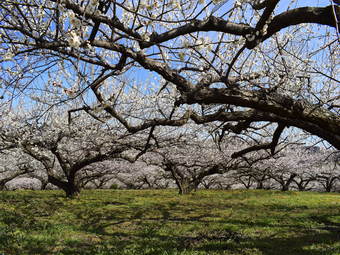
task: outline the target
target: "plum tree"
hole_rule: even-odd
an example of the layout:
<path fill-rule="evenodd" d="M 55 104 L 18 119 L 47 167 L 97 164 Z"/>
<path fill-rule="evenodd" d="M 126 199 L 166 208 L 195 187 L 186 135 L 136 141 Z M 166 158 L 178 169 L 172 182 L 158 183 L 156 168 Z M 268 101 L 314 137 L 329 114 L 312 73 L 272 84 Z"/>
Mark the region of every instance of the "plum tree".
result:
<path fill-rule="evenodd" d="M 182 135 L 172 136 L 172 139 L 164 144 L 144 154 L 141 158 L 149 165 L 155 165 L 161 168 L 170 175 L 175 182 L 179 190 L 179 194 L 187 194 L 194 190 L 196 190 L 205 178 L 215 175 L 220 175 L 225 174 L 234 169 L 238 168 L 242 162 L 239 160 L 231 158 L 231 155 L 239 145 L 230 139 L 229 144 L 225 143 L 223 149 L 220 151 L 210 138 L 205 140 L 196 133 L 187 134 L 183 137 Z"/>
<path fill-rule="evenodd" d="M 114 126 L 103 123 L 91 118 L 87 114 L 77 115 L 70 124 L 68 121 L 68 116 L 66 112 L 50 111 L 48 117 L 43 120 L 34 117 L 37 111 L 32 111 L 31 117 L 26 109 L 26 111 L 14 113 L 2 118 L 3 121 L 1 129 L 1 144 L 7 147 L 6 151 L 10 154 L 14 149 L 25 156 L 27 160 L 35 161 L 40 164 L 34 168 L 28 169 L 39 171 L 44 170 L 48 182 L 65 191 L 67 197 L 74 197 L 79 193 L 81 187 L 87 179 L 92 179 L 97 176 L 89 173 L 89 168 L 92 164 L 115 158 L 124 158 L 128 160 L 134 160 L 126 153 L 133 152 L 139 148 L 139 144 L 141 144 L 140 150 L 144 148 L 140 138 L 137 139 L 118 128 Z M 103 175 L 105 170 L 101 170 Z"/>
<path fill-rule="evenodd" d="M 254 150 L 271 149 L 273 154 L 282 133 L 290 127 L 295 127 L 326 141 L 336 149 L 340 149 L 339 84 L 337 57 L 338 53 L 340 7 L 334 3 L 324 6 L 318 2 L 266 0 L 258 1 L 239 0 L 233 1 L 135 0 L 113 1 L 93 0 L 5 0 L 0 3 L 1 80 L 4 92 L 2 100 L 9 100 L 31 87 L 37 97 L 43 80 L 51 87 L 60 87 L 70 98 L 92 91 L 104 110 L 119 121 L 129 131 L 133 133 L 160 125 L 180 126 L 192 121 L 201 124 L 217 122 L 221 133 L 229 132 L 240 134 L 267 124 L 273 126 L 272 141 L 249 148 L 233 155 L 239 157 Z M 117 90 L 117 83 L 125 82 L 128 78 L 143 79 L 149 71 L 159 91 L 168 90 L 173 102 L 172 107 L 163 113 L 160 119 L 151 114 L 138 122 L 130 121 L 119 101 L 122 90 Z M 65 78 L 59 78 L 62 72 L 73 82 L 66 85 Z M 157 90 L 153 96 L 158 97 Z"/>

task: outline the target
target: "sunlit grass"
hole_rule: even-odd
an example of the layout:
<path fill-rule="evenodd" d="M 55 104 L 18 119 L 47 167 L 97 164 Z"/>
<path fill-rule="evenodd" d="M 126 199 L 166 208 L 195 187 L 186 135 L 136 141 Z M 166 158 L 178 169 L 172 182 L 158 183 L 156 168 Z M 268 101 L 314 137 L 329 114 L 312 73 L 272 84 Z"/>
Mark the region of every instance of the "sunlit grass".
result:
<path fill-rule="evenodd" d="M 313 193 L 308 192 L 250 191 L 201 191 L 180 197 L 174 190 L 146 190 L 134 191 L 112 190 L 92 190 L 83 192 L 79 198 L 71 200 L 63 197 L 63 193 L 56 191 L 20 191 L 0 193 L 0 254 L 127 254 L 181 255 L 226 254 L 298 254 L 320 255 L 325 254 L 340 254 L 340 194 Z"/>

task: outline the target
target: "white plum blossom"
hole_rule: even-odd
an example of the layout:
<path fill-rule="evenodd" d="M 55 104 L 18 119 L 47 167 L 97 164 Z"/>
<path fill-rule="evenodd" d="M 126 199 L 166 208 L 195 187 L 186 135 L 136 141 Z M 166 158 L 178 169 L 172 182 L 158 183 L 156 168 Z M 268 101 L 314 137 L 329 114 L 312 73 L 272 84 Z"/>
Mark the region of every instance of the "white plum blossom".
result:
<path fill-rule="evenodd" d="M 69 39 L 68 37 L 68 42 L 70 46 L 75 48 L 79 48 L 82 43 L 82 41 L 80 37 L 75 31 L 71 31 L 70 34 Z"/>
<path fill-rule="evenodd" d="M 294 132 L 288 131 L 295 128 L 316 136 L 328 146 L 339 148 L 339 91 L 338 80 L 339 68 L 338 61 L 339 51 L 335 23 L 328 17 L 333 17 L 332 8 L 316 1 L 308 1 L 308 8 L 299 8 L 303 1 L 273 1 L 272 8 L 263 9 L 266 1 L 237 0 L 189 1 L 179 0 L 107 1 L 104 10 L 99 10 L 99 0 L 32 1 L 23 0 L 19 1 L 0 1 L 0 29 L 1 61 L 0 74 L 2 87 L 0 96 L 13 101 L 13 105 L 21 105 L 21 100 L 29 105 L 38 101 L 50 106 L 74 106 L 88 111 L 93 117 L 105 122 L 115 122 L 134 133 L 141 131 L 162 129 L 165 124 L 175 127 L 198 124 L 210 130 L 204 134 L 210 138 L 216 134 L 215 140 L 222 140 L 231 135 L 256 140 L 260 137 L 278 138 L 280 143 L 286 138 L 285 133 L 299 141 Z M 315 17 L 311 20 L 311 11 Z M 280 133 L 281 125 L 284 130 Z"/>
<path fill-rule="evenodd" d="M 12 60 L 15 55 L 15 54 L 9 51 L 8 51 L 3 55 L 3 59 L 4 61 L 8 61 Z"/>

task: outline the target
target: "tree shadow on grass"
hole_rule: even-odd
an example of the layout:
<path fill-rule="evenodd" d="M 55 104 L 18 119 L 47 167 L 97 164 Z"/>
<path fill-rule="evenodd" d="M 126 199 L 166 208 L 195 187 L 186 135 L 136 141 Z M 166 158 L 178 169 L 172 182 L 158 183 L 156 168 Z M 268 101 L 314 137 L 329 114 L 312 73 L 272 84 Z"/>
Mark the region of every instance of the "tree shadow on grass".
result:
<path fill-rule="evenodd" d="M 228 231 L 218 233 L 214 232 L 192 236 L 176 236 L 153 234 L 128 235 L 124 233 L 115 233 L 114 235 L 99 242 L 93 243 L 89 241 L 83 241 L 77 240 L 66 242 L 64 247 L 53 252 L 44 253 L 46 250 L 42 245 L 40 253 L 36 252 L 40 249 L 37 246 L 33 249 L 27 250 L 27 254 L 66 254 L 64 255 L 79 254 L 89 255 L 98 254 L 104 255 L 115 254 L 140 254 L 156 255 L 163 254 L 177 254 L 183 251 L 202 252 L 202 254 L 223 254 L 228 251 L 232 254 L 244 254 L 243 251 L 248 250 L 256 250 L 259 254 L 268 255 L 329 255 L 333 254 L 335 255 L 340 253 L 340 248 L 332 246 L 339 241 L 339 237 L 331 233 L 314 233 L 306 234 L 297 238 L 293 237 L 285 238 L 254 238 L 250 239 L 235 232 Z"/>
<path fill-rule="evenodd" d="M 332 255 L 336 255 L 340 254 L 340 246 L 339 244 L 340 236 L 325 232 L 326 233 L 315 233 L 305 234 L 301 236 L 297 237 L 277 238 L 273 237 L 259 238 L 252 238 L 248 240 L 244 240 L 238 245 L 233 245 L 229 246 L 222 242 L 218 243 L 204 245 L 197 250 L 201 250 L 209 252 L 215 252 L 222 251 L 226 249 L 233 249 L 236 253 L 242 254 L 242 250 L 256 250 L 260 252 L 259 254 L 268 255 Z M 333 246 L 338 243 L 337 247 Z"/>
<path fill-rule="evenodd" d="M 256 250 L 259 254 L 268 255 L 323 255 L 340 254 L 340 248 L 332 246 L 339 241 L 340 237 L 331 233 L 308 233 L 298 238 L 293 237 L 285 238 L 268 237 L 266 238 L 250 238 L 236 232 L 230 231 L 210 232 L 193 236 L 178 236 L 154 234 L 151 232 L 128 235 L 125 233 L 115 233 L 111 236 L 108 235 L 104 238 L 94 242 L 90 239 L 86 240 L 73 240 L 62 243 L 59 248 L 51 243 L 42 242 L 33 238 L 26 238 L 25 242 L 21 244 L 20 249 L 7 250 L 6 255 L 10 254 L 19 254 L 23 255 L 34 254 L 55 255 L 59 254 L 70 255 L 76 254 L 89 255 L 101 254 L 102 255 L 127 255 L 136 254 L 140 255 L 179 254 L 183 251 L 202 252 L 198 254 L 225 254 L 226 250 L 232 254 L 246 254 L 242 251 L 249 250 Z M 305 250 L 308 245 L 310 250 Z"/>
<path fill-rule="evenodd" d="M 0 253 L 4 250 L 6 255 L 18 254 L 23 255 L 27 254 L 62 255 L 80 254 L 89 255 L 135 254 L 142 255 L 178 254 L 185 251 L 192 251 L 201 254 L 227 254 L 246 254 L 244 250 L 254 250 L 263 255 L 323 255 L 340 254 L 340 224 L 330 221 L 331 217 L 335 216 L 336 207 L 325 209 L 325 213 L 321 212 L 317 215 L 301 216 L 301 220 L 309 220 L 315 228 L 295 224 L 296 220 L 284 224 L 274 217 L 272 222 L 266 220 L 265 215 L 252 221 L 247 219 L 223 217 L 214 214 L 214 210 L 205 210 L 207 206 L 201 204 L 191 208 L 177 203 L 173 204 L 131 207 L 126 203 L 109 201 L 101 202 L 89 200 L 85 205 L 73 205 L 72 213 L 78 220 L 73 223 L 78 225 L 70 226 L 81 236 L 65 240 L 61 236 L 54 235 L 42 240 L 35 236 L 30 236 L 27 230 L 42 231 L 47 234 L 46 229 L 57 229 L 54 221 L 48 225 L 43 221 L 34 222 L 35 217 L 34 212 L 41 216 L 41 203 L 38 211 L 34 206 L 25 207 L 22 211 L 2 210 L 0 214 L 4 224 L 13 228 L 12 230 L 8 228 L 0 236 Z M 284 234 L 277 232 L 270 236 L 246 236 L 242 230 L 250 226 L 256 231 L 265 229 L 276 228 L 287 233 L 290 231 L 294 234 Z M 269 205 L 267 210 L 275 212 L 283 212 L 288 216 L 292 210 L 309 210 L 305 207 Z M 163 226 L 168 224 L 173 224 L 179 228 L 185 225 L 193 225 L 196 232 L 180 231 L 172 234 Z M 53 203 L 44 203 L 43 207 L 52 215 L 63 203 L 56 199 Z M 238 206 L 249 212 L 253 210 L 261 211 L 262 207 L 251 205 L 243 204 Z M 203 229 L 210 224 L 217 224 L 221 230 L 215 230 L 211 228 Z M 230 229 L 230 225 L 237 226 L 237 231 Z M 131 229 L 125 232 L 124 227 L 131 227 Z M 152 211 L 157 212 L 153 216 Z M 21 231 L 15 233 L 15 229 Z M 220 218 L 216 221 L 215 216 Z M 3 246 L 7 242 L 7 247 Z M 194 213 L 190 214 L 191 209 Z"/>
<path fill-rule="evenodd" d="M 329 217 L 335 216 L 332 214 L 321 214 L 317 216 L 305 216 L 300 219 L 310 220 L 316 227 L 308 227 L 292 223 L 288 224 L 280 224 L 280 222 L 271 222 L 261 221 L 249 222 L 246 220 L 224 219 L 220 221 L 208 220 L 204 218 L 208 217 L 212 217 L 212 214 L 202 214 L 198 216 L 178 217 L 173 217 L 173 210 L 165 207 L 157 207 L 160 213 L 159 217 L 145 217 L 148 208 L 141 208 L 129 216 L 124 218 L 121 215 L 111 216 L 111 222 L 107 222 L 107 215 L 97 216 L 99 215 L 93 214 L 94 219 L 81 227 L 83 231 L 95 233 L 103 236 L 106 241 L 105 248 L 113 254 L 124 254 L 122 253 L 115 253 L 117 246 L 122 251 L 133 254 L 160 254 L 165 251 L 172 255 L 171 252 L 189 250 L 200 252 L 219 254 L 223 254 L 227 249 L 234 254 L 243 254 L 243 250 L 255 250 L 264 255 L 284 255 L 288 254 L 301 255 L 323 255 L 340 254 L 340 224 L 329 221 Z M 229 229 L 224 229 L 221 233 L 217 233 L 212 230 L 207 231 L 203 233 L 196 233 L 191 236 L 160 234 L 158 230 L 165 224 L 173 223 L 178 221 L 182 224 L 191 224 L 194 222 L 201 224 L 217 223 L 221 224 L 221 229 L 226 224 L 237 225 L 241 232 L 236 232 Z M 140 229 L 131 234 L 116 232 L 112 234 L 105 232 L 106 228 L 112 226 L 136 221 L 139 220 Z M 270 236 L 261 237 L 247 236 L 242 233 L 242 229 L 250 226 L 256 230 L 275 228 L 283 230 L 283 234 L 278 232 Z M 289 212 L 290 206 L 280 208 L 275 208 L 281 211 Z M 103 221 L 99 217 L 106 217 Z M 290 232 L 291 230 L 292 234 L 286 234 Z"/>

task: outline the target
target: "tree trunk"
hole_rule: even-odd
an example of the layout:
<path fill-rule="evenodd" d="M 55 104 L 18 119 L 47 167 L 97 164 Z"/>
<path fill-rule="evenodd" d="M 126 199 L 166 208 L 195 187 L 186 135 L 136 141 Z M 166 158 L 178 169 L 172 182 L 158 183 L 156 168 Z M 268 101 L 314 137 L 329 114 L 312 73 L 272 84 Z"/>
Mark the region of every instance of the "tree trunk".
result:
<path fill-rule="evenodd" d="M 0 181 L 0 191 L 5 190 L 5 183 L 1 183 Z"/>
<path fill-rule="evenodd" d="M 70 198 L 74 198 L 78 196 L 80 193 L 80 189 L 76 185 L 70 184 L 64 189 L 64 190 L 66 194 L 66 197 Z"/>
<path fill-rule="evenodd" d="M 282 186 L 281 191 L 289 191 L 289 185 L 285 184 L 283 185 Z"/>
<path fill-rule="evenodd" d="M 48 181 L 59 188 L 63 190 L 68 198 L 74 198 L 79 195 L 80 191 L 80 188 L 73 182 L 68 181 L 68 182 L 60 180 L 51 175 L 48 175 Z"/>
<path fill-rule="evenodd" d="M 178 182 L 175 182 L 178 184 L 179 192 L 180 195 L 188 194 L 193 190 L 195 189 L 195 184 L 194 186 L 191 182 L 190 184 L 190 180 L 185 178 L 186 179 L 178 180 Z"/>
<path fill-rule="evenodd" d="M 48 185 L 48 182 L 43 181 L 45 182 L 41 181 L 41 190 L 46 190 L 46 186 Z"/>
<path fill-rule="evenodd" d="M 326 193 L 327 192 L 331 192 L 333 187 L 333 183 L 332 179 L 328 179 L 327 181 L 326 179 L 325 188 Z"/>
<path fill-rule="evenodd" d="M 305 191 L 305 187 L 302 183 L 298 183 L 300 184 L 297 184 L 299 192 L 300 191 Z"/>
<path fill-rule="evenodd" d="M 283 180 L 282 187 L 281 191 L 288 191 L 289 189 L 289 187 L 294 180 L 297 175 L 294 173 L 290 175 L 289 179 L 285 182 Z"/>
<path fill-rule="evenodd" d="M 264 186 L 262 181 L 261 181 L 257 182 L 256 190 L 257 189 L 264 189 Z"/>

